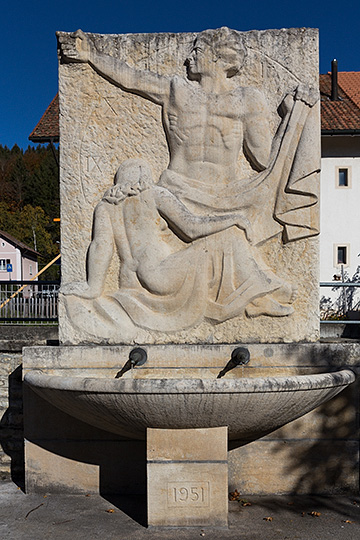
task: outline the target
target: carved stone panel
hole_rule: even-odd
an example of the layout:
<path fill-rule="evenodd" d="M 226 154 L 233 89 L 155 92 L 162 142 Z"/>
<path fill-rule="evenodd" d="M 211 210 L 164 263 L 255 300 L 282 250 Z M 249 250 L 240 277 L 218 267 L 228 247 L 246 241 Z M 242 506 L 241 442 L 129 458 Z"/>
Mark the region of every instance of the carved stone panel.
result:
<path fill-rule="evenodd" d="M 320 152 L 318 81 L 318 35 L 314 29 L 292 29 L 240 32 L 223 28 L 198 34 L 151 34 L 107 35 L 59 32 L 62 232 L 62 281 L 60 315 L 60 337 L 63 344 L 92 343 L 205 343 L 316 341 L 319 334 L 318 293 L 318 203 Z"/>

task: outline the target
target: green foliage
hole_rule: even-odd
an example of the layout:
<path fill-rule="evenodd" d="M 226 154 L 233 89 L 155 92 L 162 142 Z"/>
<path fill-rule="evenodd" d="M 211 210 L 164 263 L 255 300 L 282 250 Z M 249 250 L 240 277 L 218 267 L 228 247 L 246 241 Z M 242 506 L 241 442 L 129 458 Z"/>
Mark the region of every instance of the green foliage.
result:
<path fill-rule="evenodd" d="M 34 148 L 29 147 L 25 152 L 16 145 L 11 150 L 0 145 L 0 229 L 12 235 L 18 240 L 26 244 L 40 253 L 39 264 L 39 270 L 55 257 L 59 250 L 60 231 L 58 223 L 54 223 L 53 219 L 60 216 L 58 169 L 51 148 L 38 146 Z M 53 266 L 42 275 L 42 279 L 57 279 L 59 275 L 59 266 Z"/>

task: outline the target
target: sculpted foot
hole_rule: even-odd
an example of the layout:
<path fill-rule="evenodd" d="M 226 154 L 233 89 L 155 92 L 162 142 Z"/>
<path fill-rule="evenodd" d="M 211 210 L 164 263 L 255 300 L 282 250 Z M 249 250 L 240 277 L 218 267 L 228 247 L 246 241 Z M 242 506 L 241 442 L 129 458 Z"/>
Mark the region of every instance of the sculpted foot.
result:
<path fill-rule="evenodd" d="M 282 304 L 290 304 L 294 302 L 297 296 L 298 290 L 296 286 L 291 284 L 285 284 L 277 290 L 272 293 L 272 298 L 278 302 Z"/>
<path fill-rule="evenodd" d="M 290 306 L 285 306 L 270 297 L 264 297 L 255 300 L 246 308 L 246 312 L 247 316 L 252 318 L 257 317 L 263 315 L 279 317 L 282 317 L 290 315 L 294 312 L 294 308 Z"/>

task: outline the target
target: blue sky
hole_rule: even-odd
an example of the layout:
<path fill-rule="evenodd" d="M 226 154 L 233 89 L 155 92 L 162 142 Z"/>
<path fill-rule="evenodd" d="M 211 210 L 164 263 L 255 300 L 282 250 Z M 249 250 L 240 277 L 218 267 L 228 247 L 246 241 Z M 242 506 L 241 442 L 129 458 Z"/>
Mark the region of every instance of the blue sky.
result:
<path fill-rule="evenodd" d="M 305 0 L 289 1 L 253 0 L 248 2 L 229 0 L 169 0 L 100 0 L 62 0 L 53 3 L 45 0 L 5 1 L 1 5 L 0 36 L 0 144 L 12 147 L 15 143 L 25 149 L 29 143 L 28 137 L 57 91 L 57 64 L 55 30 L 72 31 L 80 28 L 86 31 L 100 33 L 167 32 L 200 31 L 207 28 L 216 28 L 224 25 L 240 30 L 292 27 L 316 27 L 320 29 L 320 73 L 328 72 L 332 58 L 337 58 L 340 71 L 360 71 L 360 0 L 348 0 L 344 2 L 337 0 Z"/>

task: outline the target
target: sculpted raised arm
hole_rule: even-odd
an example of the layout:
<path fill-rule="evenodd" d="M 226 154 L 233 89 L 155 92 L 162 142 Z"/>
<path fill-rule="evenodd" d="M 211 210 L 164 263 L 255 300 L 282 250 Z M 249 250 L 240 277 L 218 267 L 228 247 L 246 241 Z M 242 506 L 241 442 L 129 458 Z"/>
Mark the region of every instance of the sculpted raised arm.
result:
<path fill-rule="evenodd" d="M 120 59 L 98 52 L 93 45 L 84 32 L 78 30 L 69 36 L 69 35 L 57 32 L 62 59 L 66 62 L 78 62 L 87 63 L 93 67 L 99 74 L 114 84 L 122 88 L 131 92 L 136 93 L 158 104 L 163 104 L 165 100 L 169 97 L 171 79 L 146 70 L 135 69 Z"/>
<path fill-rule="evenodd" d="M 79 297 L 91 299 L 99 297 L 102 293 L 106 277 L 114 250 L 114 243 L 111 220 L 107 208 L 107 203 L 100 202 L 95 209 L 94 213 L 93 236 L 92 240 L 89 246 L 87 257 L 87 282 L 74 282 L 61 287 L 61 292 L 65 295 L 74 295 Z"/>
<path fill-rule="evenodd" d="M 247 96 L 246 105 L 245 109 L 247 113 L 244 119 L 244 151 L 253 166 L 256 170 L 261 171 L 267 168 L 269 164 L 272 140 L 269 122 L 269 111 L 264 97 L 260 91 L 252 89 L 251 94 Z"/>

